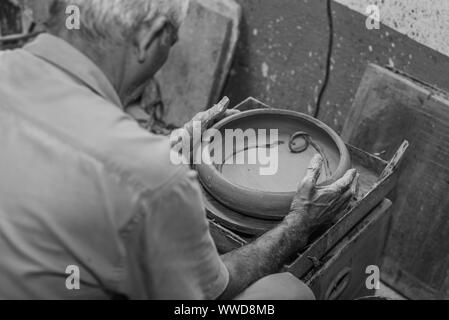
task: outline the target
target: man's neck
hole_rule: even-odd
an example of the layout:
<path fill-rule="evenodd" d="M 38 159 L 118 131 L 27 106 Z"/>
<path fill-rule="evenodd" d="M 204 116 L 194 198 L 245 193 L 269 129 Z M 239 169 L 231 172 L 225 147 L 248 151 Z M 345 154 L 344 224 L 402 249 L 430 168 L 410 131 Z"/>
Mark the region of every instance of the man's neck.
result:
<path fill-rule="evenodd" d="M 102 45 L 97 44 L 91 45 L 88 41 L 77 36 L 72 35 L 69 31 L 65 31 L 55 36 L 64 40 L 86 56 L 103 72 L 114 88 L 122 101 L 124 100 L 126 93 L 125 81 L 126 55 L 127 53 L 125 48 L 102 41 Z"/>

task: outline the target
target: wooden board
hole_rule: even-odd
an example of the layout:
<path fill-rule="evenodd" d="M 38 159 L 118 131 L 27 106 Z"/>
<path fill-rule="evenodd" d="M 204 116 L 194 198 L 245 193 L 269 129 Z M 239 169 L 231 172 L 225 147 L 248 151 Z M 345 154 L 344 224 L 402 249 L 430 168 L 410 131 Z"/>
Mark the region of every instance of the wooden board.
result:
<path fill-rule="evenodd" d="M 308 256 L 308 250 L 298 259 L 298 263 L 310 263 L 309 267 L 303 270 L 301 275 L 295 274 L 310 285 L 318 299 L 353 299 L 376 294 L 373 290 L 369 290 L 365 287 L 366 273 L 366 267 L 370 265 L 379 265 L 384 247 L 391 217 L 391 201 L 384 200 L 366 215 L 365 219 L 343 236 L 334 244 L 329 240 L 329 249 L 319 256 Z M 250 240 L 231 232 L 216 222 L 210 221 L 212 236 L 218 245 L 219 251 L 222 254 L 247 244 Z M 344 281 L 343 277 L 348 278 L 348 282 Z M 343 286 L 342 291 L 337 290 Z"/>
<path fill-rule="evenodd" d="M 392 195 L 394 218 L 393 229 L 388 243 L 383 271 L 384 279 L 389 285 L 410 298 L 422 299 L 449 298 L 449 213 L 449 100 L 447 94 L 411 78 L 371 64 L 366 71 L 342 134 L 345 141 L 372 153 L 383 153 L 385 158 L 391 156 L 400 141 L 406 139 L 410 141 L 410 149 L 404 159 L 396 192 Z"/>
<path fill-rule="evenodd" d="M 232 0 L 191 0 L 188 15 L 180 30 L 180 42 L 173 48 L 168 61 L 156 77 L 161 86 L 162 96 L 166 110 L 164 122 L 178 127 L 183 125 L 193 118 L 198 112 L 203 111 L 212 106 L 218 100 L 228 73 L 238 38 L 240 18 L 240 7 Z"/>
<path fill-rule="evenodd" d="M 391 201 L 385 200 L 371 211 L 367 217 L 344 237 L 340 242 L 321 259 L 322 265 L 315 267 L 303 278 L 312 289 L 317 299 L 322 300 L 351 300 L 375 295 L 375 289 L 368 289 L 366 285 L 366 280 L 368 276 L 366 272 L 368 266 L 377 266 L 380 268 L 379 264 L 386 240 L 388 226 L 390 222 L 392 214 L 391 207 Z"/>

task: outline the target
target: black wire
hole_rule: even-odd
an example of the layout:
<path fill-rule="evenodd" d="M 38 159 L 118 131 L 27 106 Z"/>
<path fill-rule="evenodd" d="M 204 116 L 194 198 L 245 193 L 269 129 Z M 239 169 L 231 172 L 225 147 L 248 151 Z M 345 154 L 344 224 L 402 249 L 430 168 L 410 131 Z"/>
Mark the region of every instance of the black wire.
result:
<path fill-rule="evenodd" d="M 331 0 L 327 0 L 326 4 L 327 8 L 327 15 L 329 31 L 329 36 L 328 49 L 327 53 L 326 62 L 325 77 L 319 93 L 317 99 L 314 115 L 315 119 L 320 115 L 320 111 L 323 97 L 328 85 L 330 77 L 331 68 L 334 37 L 334 27 L 333 22 L 332 7 Z"/>

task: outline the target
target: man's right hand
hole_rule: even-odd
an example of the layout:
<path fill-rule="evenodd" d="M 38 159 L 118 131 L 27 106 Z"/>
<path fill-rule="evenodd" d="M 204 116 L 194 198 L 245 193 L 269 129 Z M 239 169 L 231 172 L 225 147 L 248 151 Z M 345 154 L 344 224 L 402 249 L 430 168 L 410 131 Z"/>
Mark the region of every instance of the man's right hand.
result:
<path fill-rule="evenodd" d="M 312 233 L 318 228 L 332 222 L 338 213 L 346 207 L 356 192 L 358 177 L 356 170 L 350 170 L 339 180 L 329 185 L 323 186 L 317 186 L 317 182 L 321 172 L 323 161 L 322 157 L 318 155 L 312 159 L 306 175 L 300 186 L 291 207 L 291 211 L 279 225 L 248 245 L 224 255 L 223 259 L 228 270 L 230 279 L 228 287 L 221 298 L 233 298 L 257 280 L 279 271 L 291 257 L 301 251 L 307 244 Z"/>
<path fill-rule="evenodd" d="M 355 169 L 350 170 L 339 180 L 329 185 L 321 186 L 317 186 L 317 182 L 320 176 L 323 164 L 323 160 L 321 156 L 317 154 L 311 161 L 306 175 L 300 185 L 297 193 L 292 203 L 291 208 L 290 218 L 298 218 L 303 227 L 309 235 L 314 231 L 321 226 L 326 225 L 332 222 L 340 211 L 347 207 L 351 200 L 356 195 L 359 175 Z"/>

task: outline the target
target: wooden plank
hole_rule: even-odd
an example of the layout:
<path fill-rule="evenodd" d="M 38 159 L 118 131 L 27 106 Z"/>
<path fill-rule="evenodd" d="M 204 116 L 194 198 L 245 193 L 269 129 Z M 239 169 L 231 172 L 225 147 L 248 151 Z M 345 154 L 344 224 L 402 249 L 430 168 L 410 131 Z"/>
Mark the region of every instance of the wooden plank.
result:
<path fill-rule="evenodd" d="M 410 298 L 449 298 L 449 237 L 449 200 L 447 196 L 449 191 L 449 102 L 448 95 L 417 80 L 370 64 L 366 72 L 343 132 L 343 137 L 346 141 L 372 153 L 385 152 L 386 156 L 391 155 L 398 142 L 406 139 L 410 141 L 410 149 L 404 159 L 396 192 L 391 195 L 394 205 L 394 222 L 386 252 L 386 266 L 384 276 L 388 284 Z"/>
<path fill-rule="evenodd" d="M 167 62 L 156 77 L 161 86 L 162 96 L 166 110 L 164 122 L 178 127 L 184 125 L 198 113 L 212 106 L 219 98 L 230 67 L 238 36 L 240 17 L 240 7 L 232 0 L 191 0 L 188 15 L 180 30 L 180 41 L 173 49 Z"/>
<path fill-rule="evenodd" d="M 394 188 L 397 180 L 396 167 L 380 180 L 380 178 L 388 164 L 387 162 L 378 157 L 373 156 L 357 148 L 348 145 L 354 167 L 360 172 L 360 185 L 358 198 L 361 200 L 351 209 L 342 213 L 336 224 L 316 239 L 313 242 L 299 257 L 285 268 L 300 278 L 306 274 L 313 266 L 314 261 L 319 261 L 329 249 L 336 245 L 341 238 L 352 228 L 366 216 L 372 208 L 382 201 L 385 196 Z M 264 228 L 270 228 L 274 225 L 265 226 L 259 225 L 251 230 L 251 226 L 239 224 L 239 220 L 225 217 L 226 210 L 221 212 L 218 216 L 211 211 L 210 202 L 208 203 L 206 197 L 206 208 L 209 218 L 225 227 L 224 230 L 231 228 L 249 235 L 258 235 L 262 233 Z M 267 108 L 268 106 L 253 98 L 249 98 L 234 108 L 242 111 L 260 108 Z M 241 243 L 227 241 L 227 250 L 231 250 L 239 247 Z M 251 241 L 251 236 L 241 238 L 245 241 Z M 400 160 L 402 154 L 398 157 L 393 157 L 396 161 Z M 215 206 L 219 205 L 215 200 Z M 313 257 L 313 261 L 308 258 Z M 219 238 L 218 242 L 223 241 Z"/>
<path fill-rule="evenodd" d="M 23 34 L 22 13 L 22 8 L 17 0 L 8 0 L 0 2 L 0 36 L 7 36 L 19 34 Z"/>
<path fill-rule="evenodd" d="M 333 249 L 329 251 L 323 259 L 325 262 L 322 266 L 312 270 L 309 273 L 304 279 L 314 292 L 317 299 L 328 300 L 351 300 L 363 297 L 375 295 L 375 289 L 369 290 L 366 286 L 366 270 L 368 266 L 373 265 L 380 267 L 381 255 L 386 239 L 388 226 L 391 216 L 391 201 L 385 200 L 371 211 L 367 217 L 344 237 Z"/>
<path fill-rule="evenodd" d="M 409 299 L 420 300 L 426 300 L 435 299 L 440 296 L 440 293 L 433 288 L 418 279 L 412 274 L 406 271 L 397 272 L 402 269 L 401 264 L 392 259 L 387 256 L 383 260 L 381 271 L 381 277 L 383 282 L 386 283 L 396 291 Z"/>
<path fill-rule="evenodd" d="M 424 87 L 395 73 L 378 66 L 372 64 L 369 65 L 363 78 L 342 132 L 343 139 L 347 142 L 371 153 L 380 153 L 385 158 L 391 158 L 396 151 L 398 146 L 405 140 L 411 140 L 416 134 L 415 129 L 419 126 L 417 114 L 409 111 L 419 109 L 431 93 Z"/>

